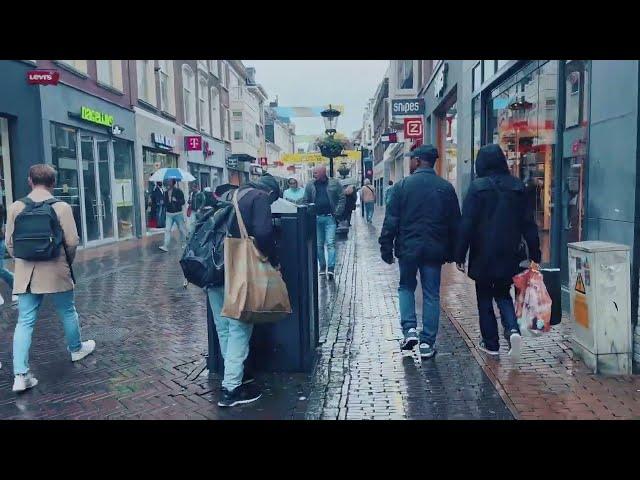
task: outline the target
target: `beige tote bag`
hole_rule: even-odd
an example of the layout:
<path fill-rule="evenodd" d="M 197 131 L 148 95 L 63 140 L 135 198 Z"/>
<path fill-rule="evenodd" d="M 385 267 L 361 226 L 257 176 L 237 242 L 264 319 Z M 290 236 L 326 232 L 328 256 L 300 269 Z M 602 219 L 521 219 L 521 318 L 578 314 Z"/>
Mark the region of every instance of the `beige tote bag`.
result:
<path fill-rule="evenodd" d="M 240 233 L 240 238 L 226 237 L 224 241 L 225 285 L 225 292 L 223 308 L 221 315 L 248 323 L 260 323 L 275 322 L 284 318 L 292 312 L 287 288 L 279 270 L 273 267 L 267 258 L 256 247 L 253 237 L 249 237 L 238 205 L 238 191 L 236 190 L 233 197 L 233 201 Z"/>

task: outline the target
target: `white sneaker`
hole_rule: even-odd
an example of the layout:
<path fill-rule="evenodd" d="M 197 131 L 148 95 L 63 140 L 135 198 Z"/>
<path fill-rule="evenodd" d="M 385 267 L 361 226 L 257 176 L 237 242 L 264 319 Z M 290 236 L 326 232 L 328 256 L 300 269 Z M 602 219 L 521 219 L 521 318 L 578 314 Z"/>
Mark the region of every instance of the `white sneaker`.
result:
<path fill-rule="evenodd" d="M 96 344 L 94 340 L 87 340 L 89 341 L 82 342 L 82 346 L 80 350 L 76 352 L 71 352 L 71 359 L 75 362 L 81 360 L 90 354 L 95 350 Z"/>
<path fill-rule="evenodd" d="M 19 296 L 17 295 L 12 295 L 11 300 L 12 301 L 12 305 L 16 305 L 17 304 L 19 300 Z"/>
<path fill-rule="evenodd" d="M 14 380 L 13 389 L 12 387 L 13 392 L 21 392 L 33 387 L 34 387 L 38 384 L 38 380 L 29 372 L 28 373 L 15 375 Z"/>
<path fill-rule="evenodd" d="M 516 332 L 511 334 L 509 339 L 510 347 L 508 354 L 515 359 L 517 359 L 520 357 L 522 342 L 522 336 Z"/>
<path fill-rule="evenodd" d="M 158 248 L 164 252 L 168 252 L 168 249 L 166 247 L 162 246 L 161 246 Z"/>

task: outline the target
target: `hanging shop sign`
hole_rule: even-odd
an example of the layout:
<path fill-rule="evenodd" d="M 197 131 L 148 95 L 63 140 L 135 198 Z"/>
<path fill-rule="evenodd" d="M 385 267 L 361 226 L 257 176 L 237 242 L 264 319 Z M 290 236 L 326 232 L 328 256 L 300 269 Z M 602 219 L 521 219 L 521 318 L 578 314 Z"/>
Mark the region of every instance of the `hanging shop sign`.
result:
<path fill-rule="evenodd" d="M 425 113 L 425 104 L 423 98 L 418 98 L 414 99 L 396 99 L 392 100 L 392 116 L 415 115 L 421 115 Z"/>
<path fill-rule="evenodd" d="M 81 114 L 80 116 L 82 120 L 93 123 L 109 127 L 112 127 L 114 124 L 114 116 L 95 110 L 88 107 L 82 106 L 81 109 Z"/>
<path fill-rule="evenodd" d="M 422 116 L 417 118 L 404 118 L 404 138 L 423 138 L 423 125 Z"/>
<path fill-rule="evenodd" d="M 152 133 L 151 136 L 152 142 L 159 148 L 170 150 L 176 147 L 176 140 L 167 136 L 156 133 Z"/>
<path fill-rule="evenodd" d="M 386 144 L 394 143 L 398 143 L 397 137 L 397 133 L 393 132 L 389 133 L 386 133 L 381 135 L 380 139 L 381 143 Z"/>
<path fill-rule="evenodd" d="M 184 137 L 185 141 L 185 150 L 188 151 L 198 151 L 202 150 L 202 137 L 200 136 L 186 136 Z"/>
<path fill-rule="evenodd" d="M 33 85 L 57 85 L 59 81 L 59 72 L 56 70 L 32 70 L 27 72 L 27 80 L 28 84 Z"/>

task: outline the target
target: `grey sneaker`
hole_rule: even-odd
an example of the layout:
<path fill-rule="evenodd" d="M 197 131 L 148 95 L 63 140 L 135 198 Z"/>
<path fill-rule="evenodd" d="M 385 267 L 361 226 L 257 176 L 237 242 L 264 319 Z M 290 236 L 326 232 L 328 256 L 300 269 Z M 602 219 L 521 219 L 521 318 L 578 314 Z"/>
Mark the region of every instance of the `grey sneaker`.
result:
<path fill-rule="evenodd" d="M 420 354 L 421 358 L 430 358 L 434 356 L 436 352 L 435 348 L 432 346 L 426 343 L 421 343 L 419 347 Z"/>
<path fill-rule="evenodd" d="M 478 348 L 483 352 L 489 355 L 496 356 L 500 355 L 499 354 L 499 350 L 490 350 L 486 345 L 485 341 L 481 340 L 479 345 Z"/>
<path fill-rule="evenodd" d="M 168 249 L 167 248 L 163 246 L 159 246 L 159 249 L 164 252 L 168 252 Z"/>
<path fill-rule="evenodd" d="M 416 328 L 411 328 L 404 333 L 404 338 L 401 344 L 401 350 L 412 350 L 419 342 L 418 334 Z"/>
<path fill-rule="evenodd" d="M 27 374 L 19 374 L 15 375 L 14 381 L 13 388 L 12 387 L 13 392 L 21 392 L 36 386 L 38 384 L 38 380 L 29 372 L 25 373 Z"/>
<path fill-rule="evenodd" d="M 517 359 L 520 357 L 521 352 L 522 340 L 521 336 L 517 330 L 511 330 L 509 339 L 508 340 L 509 346 L 510 348 L 508 353 L 512 358 Z"/>

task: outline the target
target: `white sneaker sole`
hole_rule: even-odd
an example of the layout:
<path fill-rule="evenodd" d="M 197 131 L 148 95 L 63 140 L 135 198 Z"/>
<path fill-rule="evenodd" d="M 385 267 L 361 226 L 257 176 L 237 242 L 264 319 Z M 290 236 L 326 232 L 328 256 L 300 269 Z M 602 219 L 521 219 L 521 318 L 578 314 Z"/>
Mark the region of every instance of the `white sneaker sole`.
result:
<path fill-rule="evenodd" d="M 160 250 L 166 253 L 167 251 L 168 253 L 168 249 L 161 247 L 159 247 L 159 251 Z"/>
<path fill-rule="evenodd" d="M 38 384 L 38 380 L 34 378 L 30 383 L 23 388 L 19 388 L 17 390 L 14 385 L 13 389 L 12 387 L 12 391 L 17 393 L 22 392 L 23 392 L 34 387 Z"/>
<path fill-rule="evenodd" d="M 521 335 L 515 333 L 510 336 L 510 340 L 511 348 L 509 351 L 509 355 L 514 358 L 519 358 L 521 353 L 522 339 Z"/>
<path fill-rule="evenodd" d="M 262 394 L 260 394 L 254 398 L 242 400 L 238 400 L 228 405 L 223 404 L 220 402 L 218 402 L 218 406 L 221 407 L 225 408 L 237 406 L 239 405 L 251 403 L 258 400 L 260 398 L 261 398 Z"/>
<path fill-rule="evenodd" d="M 74 363 L 83 359 L 94 352 L 96 347 L 95 343 L 94 341 L 91 350 L 87 351 L 85 351 L 75 352 L 71 354 L 71 359 Z"/>

